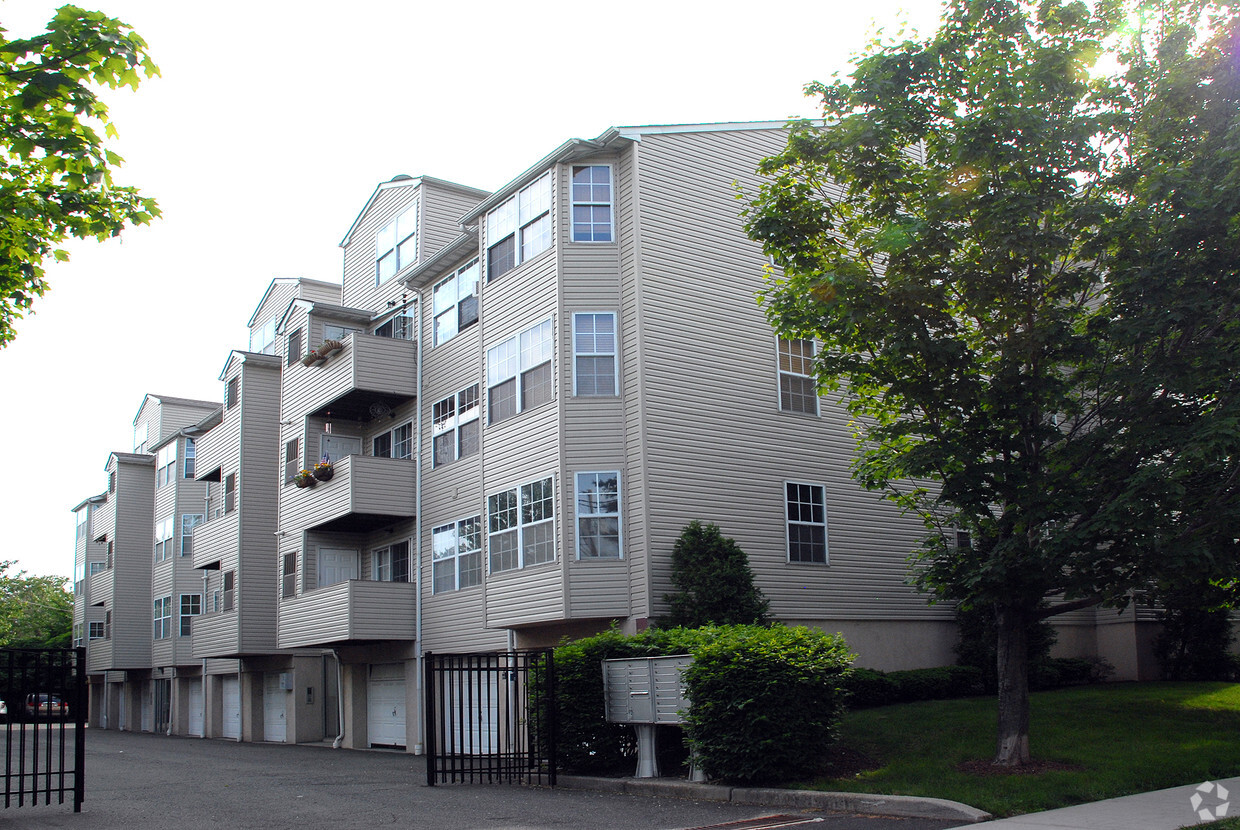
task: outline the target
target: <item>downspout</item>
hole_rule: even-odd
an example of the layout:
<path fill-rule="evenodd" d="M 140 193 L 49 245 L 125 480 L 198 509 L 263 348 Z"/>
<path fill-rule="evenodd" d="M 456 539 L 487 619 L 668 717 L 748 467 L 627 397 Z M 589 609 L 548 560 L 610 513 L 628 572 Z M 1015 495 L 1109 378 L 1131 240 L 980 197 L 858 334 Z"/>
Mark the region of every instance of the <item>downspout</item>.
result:
<path fill-rule="evenodd" d="M 207 736 L 206 724 L 207 692 L 206 682 L 208 669 L 208 660 L 205 656 L 202 660 L 202 674 L 201 683 L 203 707 L 202 718 L 202 733 L 199 737 L 205 739 Z M 203 568 L 202 573 L 203 584 L 202 603 L 201 607 L 205 613 L 208 599 L 209 575 L 207 570 Z"/>
<path fill-rule="evenodd" d="M 338 651 L 332 648 L 331 653 L 335 659 L 337 664 L 337 685 L 339 733 L 332 742 L 332 749 L 341 749 L 345 728 L 343 691 L 342 668 L 342 663 Z"/>
<path fill-rule="evenodd" d="M 414 745 L 414 755 L 424 755 L 425 713 L 423 703 L 423 648 L 422 625 L 423 621 L 422 588 L 422 462 L 423 406 L 422 395 L 423 361 L 421 297 L 419 293 L 416 303 L 415 319 L 416 347 L 416 379 L 415 383 L 416 403 L 415 506 L 415 656 L 416 660 L 415 677 L 415 698 L 418 702 L 416 722 L 418 739 Z"/>

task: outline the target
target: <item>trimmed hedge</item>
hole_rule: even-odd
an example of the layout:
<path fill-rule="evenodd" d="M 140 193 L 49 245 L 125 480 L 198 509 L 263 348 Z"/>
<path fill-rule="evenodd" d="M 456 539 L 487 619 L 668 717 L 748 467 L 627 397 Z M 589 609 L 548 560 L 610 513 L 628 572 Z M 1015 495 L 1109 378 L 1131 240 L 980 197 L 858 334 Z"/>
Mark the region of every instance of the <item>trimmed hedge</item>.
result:
<path fill-rule="evenodd" d="M 635 733 L 631 726 L 606 723 L 601 664 L 604 659 L 692 653 L 696 662 L 685 674 L 687 693 L 693 702 L 687 732 L 705 771 L 713 777 L 736 782 L 780 781 L 811 776 L 834 735 L 844 704 L 842 683 L 852 657 L 840 636 L 801 627 L 715 626 L 696 629 L 653 629 L 629 638 L 614 630 L 556 648 L 558 719 L 557 740 L 562 768 L 579 773 L 631 774 L 636 756 Z"/>
<path fill-rule="evenodd" d="M 941 667 L 900 671 L 886 673 L 870 669 L 854 669 L 845 680 L 845 687 L 849 694 L 849 706 L 854 709 L 867 708 L 897 703 L 973 696 L 985 693 L 983 674 L 978 668 L 967 666 L 945 666 Z"/>

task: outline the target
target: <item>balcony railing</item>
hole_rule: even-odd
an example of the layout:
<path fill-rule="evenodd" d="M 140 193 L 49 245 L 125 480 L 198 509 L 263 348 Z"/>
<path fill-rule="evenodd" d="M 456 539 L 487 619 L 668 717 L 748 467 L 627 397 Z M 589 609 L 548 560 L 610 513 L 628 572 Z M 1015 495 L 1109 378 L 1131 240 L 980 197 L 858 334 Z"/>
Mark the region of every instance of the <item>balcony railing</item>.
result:
<path fill-rule="evenodd" d="M 416 637 L 415 617 L 416 584 L 405 582 L 387 582 L 364 580 L 348 580 L 281 601 L 279 605 L 279 648 L 323 646 L 353 642 L 412 640 Z"/>
<path fill-rule="evenodd" d="M 410 460 L 351 455 L 335 461 L 333 476 L 330 481 L 320 481 L 305 489 L 289 487 L 281 511 L 281 530 L 287 533 L 304 530 L 343 532 L 366 532 L 400 519 L 413 518 L 415 510 L 415 463 Z"/>

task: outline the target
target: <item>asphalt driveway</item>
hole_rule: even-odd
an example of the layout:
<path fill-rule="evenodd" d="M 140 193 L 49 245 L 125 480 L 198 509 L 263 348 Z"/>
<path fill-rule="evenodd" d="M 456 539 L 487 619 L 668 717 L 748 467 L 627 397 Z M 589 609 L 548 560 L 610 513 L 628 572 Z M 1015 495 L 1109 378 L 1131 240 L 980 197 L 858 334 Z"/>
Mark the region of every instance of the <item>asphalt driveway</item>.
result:
<path fill-rule="evenodd" d="M 560 789 L 481 785 L 425 786 L 425 765 L 421 757 L 392 752 L 362 752 L 306 746 L 242 743 L 91 730 L 87 742 L 86 800 L 81 814 L 73 814 L 71 801 L 63 805 L 0 809 L 0 830 L 71 828 L 78 830 L 165 830 L 169 827 L 226 827 L 235 830 L 358 830 L 377 827 L 428 828 L 432 830 L 582 828 L 593 830 L 674 830 L 721 825 L 784 812 L 788 809 Z M 879 818 L 809 811 L 803 818 L 820 820 L 807 826 L 844 830 L 940 830 L 958 822 Z"/>

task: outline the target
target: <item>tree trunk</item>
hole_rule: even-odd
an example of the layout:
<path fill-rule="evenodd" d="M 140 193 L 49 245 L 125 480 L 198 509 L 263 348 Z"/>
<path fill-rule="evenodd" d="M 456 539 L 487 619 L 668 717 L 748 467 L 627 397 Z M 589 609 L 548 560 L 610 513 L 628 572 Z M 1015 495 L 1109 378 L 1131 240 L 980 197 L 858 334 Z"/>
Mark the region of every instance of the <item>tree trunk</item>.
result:
<path fill-rule="evenodd" d="M 1019 607 L 1001 606 L 996 609 L 998 703 L 998 736 L 996 756 L 993 763 L 998 766 L 1017 766 L 1030 762 L 1029 744 L 1028 640 L 1029 628 L 1035 616 L 1032 612 Z"/>

